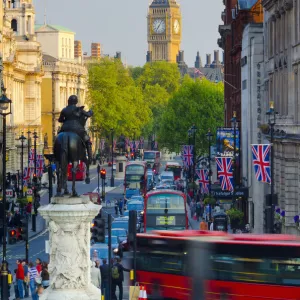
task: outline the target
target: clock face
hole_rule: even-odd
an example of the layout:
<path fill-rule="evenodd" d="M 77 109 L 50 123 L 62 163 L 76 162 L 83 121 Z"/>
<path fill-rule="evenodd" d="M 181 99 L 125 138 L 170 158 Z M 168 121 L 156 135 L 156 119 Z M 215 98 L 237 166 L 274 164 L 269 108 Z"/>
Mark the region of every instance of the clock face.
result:
<path fill-rule="evenodd" d="M 153 31 L 158 34 L 161 34 L 165 32 L 166 26 L 165 21 L 162 19 L 158 19 L 154 20 L 154 21 L 152 25 Z"/>
<path fill-rule="evenodd" d="M 174 31 L 177 35 L 179 33 L 180 29 L 180 24 L 178 20 L 175 20 L 174 23 Z"/>

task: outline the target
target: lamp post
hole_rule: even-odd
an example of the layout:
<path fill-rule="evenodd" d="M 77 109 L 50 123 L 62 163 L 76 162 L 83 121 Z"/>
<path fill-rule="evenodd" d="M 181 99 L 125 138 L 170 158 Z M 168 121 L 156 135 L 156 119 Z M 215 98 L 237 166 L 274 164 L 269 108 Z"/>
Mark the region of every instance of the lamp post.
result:
<path fill-rule="evenodd" d="M 21 137 L 20 135 L 19 139 L 21 142 L 21 198 L 23 198 L 24 180 L 23 182 L 24 172 L 24 143 L 26 139 L 26 138 L 23 133 L 22 131 Z"/>
<path fill-rule="evenodd" d="M 114 145 L 113 140 L 113 136 L 114 130 L 115 129 L 111 128 L 111 137 L 112 143 L 111 141 L 111 146 L 112 150 L 111 148 L 112 161 L 112 165 L 111 174 L 112 172 L 111 177 L 111 187 L 114 187 L 114 179 L 113 164 L 113 143 Z"/>
<path fill-rule="evenodd" d="M 271 163 L 271 210 L 271 214 L 272 218 L 271 219 L 271 223 L 269 227 L 269 233 L 272 233 L 272 228 L 274 224 L 274 212 L 275 208 L 274 189 L 274 179 L 275 181 L 274 174 L 274 144 L 273 146 L 274 138 L 274 127 L 276 123 L 276 115 L 279 113 L 275 111 L 274 106 L 274 102 L 270 100 L 270 106 L 269 110 L 266 114 L 268 117 L 268 123 L 270 127 L 270 132 L 271 154 L 270 165 Z"/>
<path fill-rule="evenodd" d="M 30 154 L 31 142 L 31 138 L 30 136 L 31 132 L 28 128 L 27 135 L 28 144 L 27 142 L 28 149 L 28 168 L 31 166 L 29 166 L 30 164 Z"/>
<path fill-rule="evenodd" d="M 37 146 L 36 141 L 38 137 L 36 132 L 35 129 L 33 134 L 34 142 L 34 172 L 33 183 L 34 187 L 33 196 L 33 204 L 32 223 L 32 231 L 35 232 L 36 232 L 36 217 L 37 209 L 36 211 L 37 191 L 37 152 Z"/>
<path fill-rule="evenodd" d="M 2 210 L 3 230 L 3 255 L 1 273 L 1 299 L 5 300 L 9 299 L 8 294 L 8 267 L 6 259 L 6 242 L 7 234 L 6 211 L 6 116 L 11 114 L 11 100 L 7 98 L 5 93 L 6 89 L 2 85 L 2 93 L 0 99 L 0 113 L 3 118 L 3 143 L 2 152 L 3 174 L 2 192 L 3 194 L 2 201 L 3 207 L 2 205 L 3 212 Z M 2 77 L 2 70 L 1 75 Z"/>
<path fill-rule="evenodd" d="M 213 136 L 210 130 L 211 129 L 209 129 L 207 134 L 206 134 L 208 141 L 209 145 L 208 154 L 209 152 L 208 157 L 208 161 L 209 177 L 209 196 L 211 196 L 211 177 L 212 173 L 211 168 L 211 144 L 212 136 Z"/>
<path fill-rule="evenodd" d="M 193 124 L 194 125 L 190 128 L 193 138 L 193 159 L 192 176 L 193 193 L 194 200 L 195 198 L 196 200 L 195 195 L 195 186 L 194 182 L 195 176 L 196 160 L 196 135 L 197 127 Z"/>
<path fill-rule="evenodd" d="M 236 131 L 237 127 L 236 111 L 233 111 L 233 116 L 231 120 L 232 124 L 233 124 L 234 132 L 234 143 L 233 148 L 234 146 L 233 163 L 233 192 L 232 205 L 234 208 L 236 201 L 236 195 L 235 197 L 236 191 Z"/>

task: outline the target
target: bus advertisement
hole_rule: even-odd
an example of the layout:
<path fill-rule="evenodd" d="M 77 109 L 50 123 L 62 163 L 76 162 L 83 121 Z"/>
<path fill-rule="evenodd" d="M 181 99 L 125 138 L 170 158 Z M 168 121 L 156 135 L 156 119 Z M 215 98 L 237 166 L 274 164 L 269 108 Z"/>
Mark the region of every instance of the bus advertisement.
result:
<path fill-rule="evenodd" d="M 154 230 L 181 230 L 188 229 L 188 220 L 186 204 L 186 198 L 184 194 L 178 191 L 172 190 L 164 189 L 154 191 L 147 194 L 145 199 L 144 220 L 144 232 L 148 232 Z"/>
<path fill-rule="evenodd" d="M 76 173 L 75 178 L 76 181 L 82 181 L 86 179 L 86 166 L 84 162 L 83 161 L 79 161 L 79 162 Z M 69 163 L 68 166 L 67 174 L 68 176 L 68 181 L 72 181 L 72 163 Z"/>
<path fill-rule="evenodd" d="M 146 287 L 148 296 L 159 293 L 163 299 L 231 299 L 262 300 L 268 299 L 277 300 L 281 299 L 294 300 L 299 299 L 300 293 L 300 279 L 299 275 L 300 265 L 300 258 L 299 254 L 300 240 L 298 236 L 278 235 L 261 235 L 243 234 L 235 235 L 222 232 L 198 231 L 157 231 L 150 234 L 137 234 L 137 281 Z"/>
<path fill-rule="evenodd" d="M 133 196 L 137 195 L 141 195 L 145 196 L 147 192 L 147 171 L 146 164 L 143 162 L 133 161 L 135 162 L 128 162 L 125 168 L 124 189 L 125 199 L 128 200 Z"/>
<path fill-rule="evenodd" d="M 160 164 L 160 152 L 158 151 L 144 151 L 143 158 L 143 162 L 144 160 L 151 169 L 152 169 L 156 176 L 157 175 L 159 174 Z"/>
<path fill-rule="evenodd" d="M 165 171 L 172 171 L 174 175 L 174 179 L 175 181 L 179 179 L 181 179 L 182 173 L 182 166 L 177 162 L 167 162 L 166 164 Z"/>

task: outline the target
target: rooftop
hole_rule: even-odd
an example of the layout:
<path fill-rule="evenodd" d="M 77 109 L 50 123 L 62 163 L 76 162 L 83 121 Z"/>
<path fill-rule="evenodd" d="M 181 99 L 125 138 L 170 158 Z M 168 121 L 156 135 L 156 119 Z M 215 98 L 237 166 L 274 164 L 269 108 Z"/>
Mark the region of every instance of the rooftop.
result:
<path fill-rule="evenodd" d="M 179 6 L 176 1 L 177 0 L 153 0 L 152 4 L 150 6 L 151 8 L 162 7 L 177 7 Z"/>
<path fill-rule="evenodd" d="M 60 25 L 40 24 L 36 24 L 35 27 L 35 31 L 38 31 L 42 29 L 45 31 L 49 30 L 49 31 L 66 32 L 71 33 L 75 33 L 75 32 L 65 27 Z"/>

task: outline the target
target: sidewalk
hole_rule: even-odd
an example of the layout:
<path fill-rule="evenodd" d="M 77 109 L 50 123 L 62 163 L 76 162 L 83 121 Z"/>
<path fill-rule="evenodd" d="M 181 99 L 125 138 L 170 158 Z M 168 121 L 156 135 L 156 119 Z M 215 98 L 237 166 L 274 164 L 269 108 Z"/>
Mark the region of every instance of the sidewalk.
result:
<path fill-rule="evenodd" d="M 46 222 L 42 217 L 42 216 L 38 214 L 36 218 L 36 230 L 34 233 L 32 230 L 32 215 L 29 221 L 29 226 L 28 224 L 29 229 L 29 233 L 28 234 L 30 239 L 36 236 L 42 232 L 46 227 Z"/>

